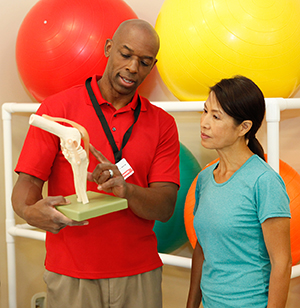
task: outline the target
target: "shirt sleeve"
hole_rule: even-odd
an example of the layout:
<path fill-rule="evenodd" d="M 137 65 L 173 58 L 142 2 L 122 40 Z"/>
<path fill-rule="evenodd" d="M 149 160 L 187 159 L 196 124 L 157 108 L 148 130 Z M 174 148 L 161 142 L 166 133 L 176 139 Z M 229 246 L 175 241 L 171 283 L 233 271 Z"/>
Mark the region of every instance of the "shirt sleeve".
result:
<path fill-rule="evenodd" d="M 259 177 L 256 183 L 255 190 L 256 188 L 256 202 L 259 222 L 262 223 L 267 219 L 273 217 L 291 217 L 289 205 L 289 198 L 287 194 L 285 184 L 280 175 L 272 171 L 266 171 Z"/>
<path fill-rule="evenodd" d="M 199 173 L 195 189 L 195 204 L 193 212 L 194 217 L 196 212 L 197 211 L 200 197 L 200 173 Z"/>
<path fill-rule="evenodd" d="M 171 182 L 180 185 L 179 170 L 179 155 L 180 147 L 177 127 L 174 118 L 169 115 L 165 113 L 161 118 L 160 133 L 160 140 L 156 150 L 155 157 L 152 163 L 151 169 L 148 177 L 150 183 L 161 181 L 166 182 Z"/>
<path fill-rule="evenodd" d="M 60 149 L 60 140 L 57 136 L 37 127 L 30 126 L 23 146 L 14 172 L 23 172 L 29 174 L 38 178 L 44 181 L 47 181 L 50 174 L 53 162 L 57 154 Z M 48 105 L 46 100 L 39 108 L 36 114 L 40 115 L 44 114 L 53 115 L 49 110 Z M 55 113 L 55 116 L 58 116 L 57 113 Z"/>

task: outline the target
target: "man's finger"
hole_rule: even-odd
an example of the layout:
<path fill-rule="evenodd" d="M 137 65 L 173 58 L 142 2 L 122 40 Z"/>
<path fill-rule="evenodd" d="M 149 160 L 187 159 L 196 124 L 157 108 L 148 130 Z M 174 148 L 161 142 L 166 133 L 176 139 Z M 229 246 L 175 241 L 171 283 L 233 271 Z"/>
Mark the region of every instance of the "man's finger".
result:
<path fill-rule="evenodd" d="M 99 151 L 94 148 L 93 145 L 90 144 L 90 151 L 94 156 L 100 163 L 110 163 L 110 161 Z"/>
<path fill-rule="evenodd" d="M 90 172 L 88 172 L 87 175 L 87 180 L 91 182 L 95 181 L 94 180 L 93 174 Z"/>
<path fill-rule="evenodd" d="M 72 226 L 85 226 L 89 224 L 89 222 L 87 221 L 75 221 L 73 220 L 67 225 Z"/>

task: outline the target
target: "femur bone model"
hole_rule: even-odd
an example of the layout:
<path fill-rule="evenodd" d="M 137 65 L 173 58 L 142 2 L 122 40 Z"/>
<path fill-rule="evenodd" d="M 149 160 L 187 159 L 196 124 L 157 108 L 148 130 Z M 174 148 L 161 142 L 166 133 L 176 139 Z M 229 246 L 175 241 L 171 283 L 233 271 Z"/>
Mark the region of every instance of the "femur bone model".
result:
<path fill-rule="evenodd" d="M 89 162 L 88 158 L 89 156 L 89 136 L 85 128 L 77 123 L 67 119 L 52 117 L 44 114 L 40 116 L 32 114 L 29 120 L 29 124 L 38 127 L 55 135 L 60 138 L 60 143 L 63 155 L 68 161 L 71 164 L 74 177 L 74 184 L 78 202 L 85 204 L 89 202 L 86 191 L 87 181 L 87 170 Z M 73 127 L 67 127 L 56 122 L 68 123 Z M 81 139 L 83 139 L 84 145 L 84 150 L 81 144 Z"/>

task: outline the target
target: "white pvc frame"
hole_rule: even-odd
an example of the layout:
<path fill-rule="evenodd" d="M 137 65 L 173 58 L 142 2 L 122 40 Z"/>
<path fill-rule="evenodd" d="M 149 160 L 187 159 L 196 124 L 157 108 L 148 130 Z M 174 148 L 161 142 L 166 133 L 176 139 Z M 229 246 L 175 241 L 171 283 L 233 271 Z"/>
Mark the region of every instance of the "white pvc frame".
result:
<path fill-rule="evenodd" d="M 18 112 L 35 113 L 40 104 L 36 103 L 3 103 L 2 108 L 3 131 L 4 153 L 5 185 L 6 226 L 7 259 L 8 277 L 9 308 L 17 308 L 16 293 L 16 275 L 15 252 L 15 242 L 14 237 L 16 236 L 45 241 L 45 232 L 38 231 L 27 224 L 17 225 L 15 223 L 14 213 L 11 203 L 11 195 L 13 187 L 12 143 L 12 131 L 11 124 L 12 114 Z M 296 98 L 282 99 L 284 98 L 266 98 L 267 143 L 268 163 L 272 166 L 275 171 L 279 172 L 279 132 L 280 112 L 287 109 L 300 109 L 300 99 Z M 169 112 L 203 111 L 204 102 L 158 102 L 152 103 Z M 189 258 L 165 254 L 159 254 L 164 264 L 186 268 L 191 268 L 191 259 Z M 291 278 L 300 277 L 300 264 L 293 266 L 292 271 Z"/>

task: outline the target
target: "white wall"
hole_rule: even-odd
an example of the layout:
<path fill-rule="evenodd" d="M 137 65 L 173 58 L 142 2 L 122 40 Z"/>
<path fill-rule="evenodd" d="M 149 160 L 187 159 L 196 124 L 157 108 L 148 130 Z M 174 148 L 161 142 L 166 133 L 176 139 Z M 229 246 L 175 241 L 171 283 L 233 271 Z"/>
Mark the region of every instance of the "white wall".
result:
<path fill-rule="evenodd" d="M 32 0 L 0 0 L 0 36 L 1 40 L 0 49 L 0 104 L 13 101 L 18 102 L 33 102 L 32 98 L 23 86 L 18 74 L 15 61 L 15 43 L 18 30 L 23 19 L 29 10 L 38 1 Z M 44 243 L 26 239 L 16 239 L 17 256 L 18 300 L 19 307 L 25 308 L 30 307 L 30 299 L 33 294 L 45 290 L 42 280 L 44 252 Z M 282 113 L 280 157 L 300 173 L 299 142 L 300 128 L 299 124 L 300 110 L 296 111 L 287 111 Z M 178 124 L 181 140 L 194 154 L 203 166 L 215 157 L 215 154 L 200 147 L 199 136 L 199 113 L 179 114 L 173 114 L 176 118 Z M 165 301 L 165 307 L 183 307 L 189 282 L 189 274 L 188 270 L 174 269 L 168 267 L 165 271 L 164 281 Z M 1 136 L 0 153 L 0 242 L 0 308 L 8 308 L 7 293 L 6 254 L 4 224 L 5 211 L 4 204 L 3 152 L 2 135 L 2 125 L 0 131 Z M 168 90 L 159 76 L 155 68 L 144 85 L 140 88 L 140 93 L 153 101 L 177 100 Z M 148 21 L 154 26 L 163 0 L 126 0 L 139 17 Z M 18 156 L 28 125 L 28 117 L 20 114 L 13 116 L 13 157 L 15 162 Z M 184 255 L 191 255 L 191 248 L 187 245 L 177 253 Z M 266 146 L 265 127 L 259 136 Z M 298 284 L 294 282 L 293 286 L 296 293 L 300 293 L 298 280 Z M 180 286 L 178 291 L 174 292 L 175 287 Z M 300 97 L 298 92 L 295 97 Z"/>

